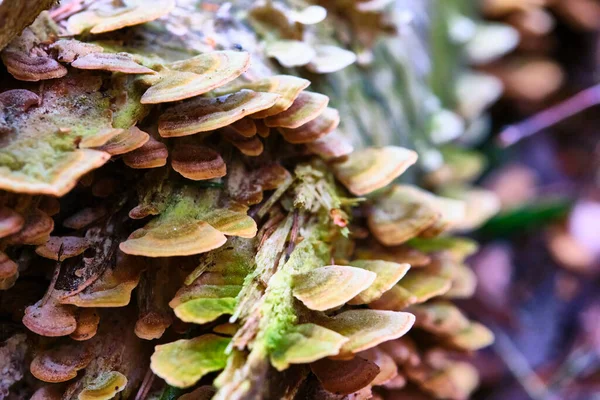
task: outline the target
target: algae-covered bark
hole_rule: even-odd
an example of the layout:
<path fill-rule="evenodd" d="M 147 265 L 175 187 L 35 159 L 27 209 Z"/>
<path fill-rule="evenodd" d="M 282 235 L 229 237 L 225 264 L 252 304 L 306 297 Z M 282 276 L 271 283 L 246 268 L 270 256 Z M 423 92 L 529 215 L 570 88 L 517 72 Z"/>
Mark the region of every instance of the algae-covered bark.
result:
<path fill-rule="evenodd" d="M 493 196 L 484 205 L 468 185 L 482 167 L 475 161 L 466 173 L 463 159 L 480 160 L 468 150 L 447 143 L 466 139 L 491 96 L 467 99 L 448 81 L 451 101 L 438 94 L 433 40 L 450 40 L 452 23 L 472 21 L 454 4 L 381 1 L 271 2 L 122 1 L 67 1 L 42 14 L 3 50 L 0 126 L 1 247 L 0 310 L 7 323 L 1 334 L 6 346 L 18 346 L 23 356 L 10 356 L 10 395 L 38 398 L 213 398 L 220 399 L 365 398 L 407 393 L 403 386 L 436 397 L 464 399 L 476 387 L 477 375 L 472 366 L 454 357 L 489 345 L 492 332 L 468 318 L 449 301 L 473 294 L 475 278 L 464 262 L 477 245 L 450 234 L 477 226 L 496 210 Z M 461 47 L 475 37 L 461 35 L 451 65 L 458 70 Z M 470 115 L 460 105 L 468 100 Z"/>

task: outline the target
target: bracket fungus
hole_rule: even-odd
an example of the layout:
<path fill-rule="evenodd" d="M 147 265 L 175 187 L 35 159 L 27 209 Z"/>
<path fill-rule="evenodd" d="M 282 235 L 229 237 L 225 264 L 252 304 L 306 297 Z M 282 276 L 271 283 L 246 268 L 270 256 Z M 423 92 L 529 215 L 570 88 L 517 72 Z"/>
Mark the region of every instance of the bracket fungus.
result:
<path fill-rule="evenodd" d="M 416 106 L 431 118 L 433 92 L 418 76 L 419 87 L 384 106 L 379 85 L 393 78 L 374 69 L 378 84 L 351 63 L 364 62 L 377 36 L 395 31 L 387 24 L 388 1 L 333 1 L 307 5 L 289 1 L 214 4 L 167 0 L 149 3 L 139 0 L 62 0 L 16 36 L 3 48 L 0 95 L 0 287 L 26 336 L 30 375 L 18 386 L 32 398 L 98 399 L 127 398 L 299 399 L 305 389 L 322 395 L 305 398 L 366 398 L 375 392 L 410 384 L 427 393 L 465 394 L 474 388 L 470 367 L 445 357 L 448 351 L 467 353 L 489 344 L 494 335 L 482 325 L 467 318 L 451 301 L 474 294 L 476 279 L 464 261 L 474 250 L 473 242 L 440 234 L 471 228 L 493 214 L 493 198 L 482 209 L 464 209 L 485 197 L 469 189 L 448 198 L 418 188 L 417 152 L 397 145 L 414 142 L 419 152 L 434 152 L 417 139 L 400 137 L 406 131 L 427 132 L 399 115 Z M 399 75 L 409 74 L 411 60 L 385 48 Z M 431 182 L 447 174 L 467 189 L 467 178 L 445 164 Z M 413 324 L 432 338 L 434 346 L 414 338 Z M 396 182 L 412 165 L 415 172 L 401 177 L 412 184 Z M 434 363 L 437 348 L 443 349 L 442 363 Z M 325 23 L 341 27 L 338 33 L 322 28 Z M 415 104 L 403 104 L 412 95 Z"/>

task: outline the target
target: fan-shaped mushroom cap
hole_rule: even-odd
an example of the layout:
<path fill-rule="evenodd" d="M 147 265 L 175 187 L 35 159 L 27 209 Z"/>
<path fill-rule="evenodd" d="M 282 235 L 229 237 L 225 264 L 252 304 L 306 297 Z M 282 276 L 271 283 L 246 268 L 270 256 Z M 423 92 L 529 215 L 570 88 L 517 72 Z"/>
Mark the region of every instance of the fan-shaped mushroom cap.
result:
<path fill-rule="evenodd" d="M 65 67 L 49 56 L 33 56 L 23 51 L 7 48 L 1 53 L 1 58 L 9 73 L 15 78 L 22 81 L 36 81 L 60 78 L 67 74 L 67 70 Z"/>
<path fill-rule="evenodd" d="M 465 329 L 447 339 L 447 343 L 453 346 L 466 351 L 476 351 L 488 346 L 494 342 L 494 336 L 493 332 L 483 325 L 477 322 L 471 322 L 471 324 Z"/>
<path fill-rule="evenodd" d="M 329 356 L 337 355 L 342 345 L 348 341 L 347 338 L 331 330 L 315 324 L 308 323 L 294 326 L 291 331 L 287 332 L 282 342 L 278 347 L 271 355 L 271 362 L 275 368 L 281 371 L 288 368 L 290 364 L 301 364 L 313 362 Z"/>
<path fill-rule="evenodd" d="M 13 261 L 4 253 L 0 251 L 0 290 L 4 290 L 8 289 L 13 286 L 17 279 L 19 274 L 18 265 Z"/>
<path fill-rule="evenodd" d="M 252 238 L 256 236 L 257 230 L 256 222 L 246 214 L 248 208 L 244 206 L 238 206 L 228 209 L 218 209 L 202 216 L 203 220 L 222 233 L 229 236 L 238 236 L 244 238 Z"/>
<path fill-rule="evenodd" d="M 137 63 L 131 55 L 127 53 L 109 53 L 96 52 L 85 55 L 79 57 L 71 63 L 71 66 L 79 69 L 96 70 L 103 70 L 113 72 L 118 72 L 128 74 L 156 74 L 156 72 L 149 68 Z"/>
<path fill-rule="evenodd" d="M 95 308 L 80 308 L 76 316 L 77 326 L 75 330 L 70 335 L 71 338 L 78 341 L 82 341 L 87 340 L 95 336 L 97 332 L 100 319 L 99 315 Z"/>
<path fill-rule="evenodd" d="M 206 222 L 202 221 L 175 221 L 168 223 L 161 223 L 153 221 L 147 225 L 133 232 L 126 241 L 120 244 L 120 249 L 125 253 L 133 255 L 141 255 L 149 257 L 160 257 L 179 256 L 197 254 L 209 251 L 222 246 L 226 241 L 226 236 Z"/>
<path fill-rule="evenodd" d="M 280 96 L 272 107 L 252 114 L 251 118 L 260 119 L 265 118 L 269 116 L 278 114 L 288 109 L 294 102 L 298 95 L 311 83 L 308 80 L 290 75 L 276 75 L 249 82 L 241 82 L 233 81 L 230 85 L 226 85 L 215 90 L 215 94 L 220 95 L 237 92 L 243 89 L 247 89 L 259 92 L 267 92 L 277 94 Z"/>
<path fill-rule="evenodd" d="M 104 217 L 108 214 L 108 210 L 102 206 L 97 207 L 87 207 L 82 209 L 78 211 L 66 218 L 63 222 L 63 226 L 68 228 L 75 229 L 81 229 L 87 226 Z"/>
<path fill-rule="evenodd" d="M 102 151 L 109 153 L 111 155 L 119 155 L 131 152 L 144 146 L 149 141 L 150 137 L 147 133 L 134 126 L 126 130 L 123 130 L 96 149 Z"/>
<path fill-rule="evenodd" d="M 20 231 L 6 238 L 7 243 L 12 244 L 28 244 L 35 245 L 45 243 L 48 239 L 50 234 L 54 228 L 54 220 L 45 213 L 37 208 L 29 212 L 26 216 L 24 224 Z"/>
<path fill-rule="evenodd" d="M 130 304 L 131 293 L 138 284 L 143 266 L 139 259 L 118 252 L 116 267 L 105 269 L 101 276 L 83 290 L 73 294 L 68 294 L 60 299 L 61 304 L 70 304 L 80 307 L 122 307 Z"/>
<path fill-rule="evenodd" d="M 350 142 L 338 131 L 334 131 L 306 145 L 310 152 L 317 155 L 326 160 L 339 158 L 351 154 L 354 150 L 354 148 Z"/>
<path fill-rule="evenodd" d="M 171 12 L 175 6 L 175 0 L 158 0 L 150 7 L 142 0 L 128 0 L 121 3 L 106 2 L 94 7 L 87 11 L 80 12 L 70 17 L 67 23 L 67 29 L 71 34 L 76 35 L 88 30 L 93 34 L 97 34 L 114 31 L 129 26 L 141 24 L 155 20 Z"/>
<path fill-rule="evenodd" d="M 341 395 L 354 393 L 367 386 L 375 379 L 380 372 L 380 368 L 373 362 L 360 357 L 355 357 L 350 360 L 339 360 L 323 359 L 311 364 L 311 369 L 326 390 L 333 393 Z"/>
<path fill-rule="evenodd" d="M 439 301 L 433 303 L 429 302 L 424 304 L 414 306 L 409 309 L 416 316 L 416 321 L 415 325 L 434 334 L 444 336 L 453 335 L 468 328 L 471 323 L 467 317 L 453 304 L 448 302 Z"/>
<path fill-rule="evenodd" d="M 0 206 L 0 238 L 4 238 L 21 230 L 25 221 L 21 215 L 15 211 L 9 208 L 4 206 Z"/>
<path fill-rule="evenodd" d="M 99 375 L 82 390 L 78 396 L 78 400 L 109 400 L 115 397 L 116 394 L 124 390 L 128 381 L 125 375 L 116 371 L 111 371 L 109 372 L 104 372 Z"/>
<path fill-rule="evenodd" d="M 243 154 L 249 156 L 259 156 L 264 150 L 264 146 L 262 142 L 259 138 L 255 136 L 251 137 L 246 137 L 238 133 L 228 126 L 219 130 L 222 135 L 225 140 L 226 140 L 234 146 Z"/>
<path fill-rule="evenodd" d="M 50 298 L 44 305 L 41 300 L 34 305 L 28 306 L 23 317 L 23 324 L 29 329 L 39 335 L 53 337 L 69 335 L 75 331 L 77 327 L 77 322 L 75 316 L 75 310 L 73 306 L 57 304 L 56 299 Z"/>
<path fill-rule="evenodd" d="M 268 43 L 266 50 L 266 55 L 275 58 L 282 66 L 290 68 L 300 66 L 306 65 L 315 57 L 316 53 L 314 49 L 309 45 L 301 41 L 295 40 L 279 40 Z"/>
<path fill-rule="evenodd" d="M 141 99 L 141 104 L 152 104 L 177 101 L 197 96 L 219 87 L 238 77 L 248 69 L 250 64 L 250 53 L 231 51 L 214 51 L 184 60 L 168 64 L 159 69 L 157 75 L 148 75 L 138 78 L 143 82 L 151 86 L 144 94 Z"/>
<path fill-rule="evenodd" d="M 340 357 L 348 357 L 355 353 L 374 347 L 383 342 L 403 336 L 413 325 L 415 321 L 414 315 L 404 312 L 359 309 L 357 310 L 348 310 L 320 324 L 339 333 L 349 339 L 342 347 L 339 354 Z"/>
<path fill-rule="evenodd" d="M 434 236 L 449 228 L 464 215 L 464 204 L 460 201 L 438 197 L 426 191 L 411 185 L 394 185 L 391 189 L 376 199 L 368 218 L 369 228 L 378 241 L 388 246 L 401 244 L 414 237 L 421 235 L 428 237 Z"/>
<path fill-rule="evenodd" d="M 124 163 L 131 168 L 139 169 L 157 168 L 166 165 L 167 158 L 169 154 L 166 145 L 150 136 L 149 136 L 148 140 L 140 147 L 124 155 L 123 158 Z"/>
<path fill-rule="evenodd" d="M 345 160 L 333 164 L 332 167 L 336 176 L 346 187 L 349 191 L 358 196 L 367 194 L 386 186 L 403 173 L 412 165 L 417 161 L 417 154 L 413 151 L 401 147 L 391 146 L 379 148 L 368 148 L 351 153 Z"/>
<path fill-rule="evenodd" d="M 271 93 L 256 92 L 244 89 L 235 93 L 214 98 L 199 97 L 169 108 L 159 119 L 159 134 L 164 137 L 173 137 L 186 136 L 201 132 L 205 132 L 224 127 L 255 112 L 266 109 L 274 105 L 279 96 Z"/>
<path fill-rule="evenodd" d="M 155 346 L 155 351 L 151 358 L 151 368 L 153 372 L 162 378 L 170 385 L 180 387 L 188 387 L 193 385 L 203 376 L 208 373 L 225 368 L 227 357 L 225 351 L 231 339 L 211 334 L 207 334 L 188 340 L 183 339 L 168 344 Z"/>
<path fill-rule="evenodd" d="M 100 53 L 104 51 L 104 48 L 96 44 L 83 42 L 73 39 L 60 39 L 49 46 L 58 52 L 57 60 L 61 62 L 70 63 L 78 58 L 94 53 Z"/>
<path fill-rule="evenodd" d="M 39 354 L 35 357 L 30 365 L 30 370 L 33 375 L 42 381 L 52 383 L 64 382 L 76 377 L 78 371 L 86 367 L 90 362 L 94 355 L 85 346 L 75 345 L 65 345 L 60 347 L 45 351 Z"/>
<path fill-rule="evenodd" d="M 189 144 L 176 144 L 171 155 L 171 164 L 174 170 L 178 172 L 183 176 L 189 179 L 196 180 L 204 180 L 218 178 L 222 177 L 226 175 L 226 166 L 224 161 L 220 154 L 210 148 L 195 144 Z"/>
<path fill-rule="evenodd" d="M 376 278 L 372 284 L 348 302 L 350 304 L 367 304 L 381 297 L 386 292 L 392 288 L 407 272 L 410 268 L 410 264 L 400 264 L 392 262 L 382 261 L 358 260 L 351 262 L 352 267 L 362 268 L 376 274 Z"/>
<path fill-rule="evenodd" d="M 330 265 L 314 269 L 309 272 L 300 274 L 295 274 L 292 281 L 293 295 L 300 300 L 310 309 L 321 311 L 334 308 L 344 304 L 373 284 L 377 275 L 373 272 L 364 269 L 347 266 Z"/>
<path fill-rule="evenodd" d="M 96 136 L 104 138 L 107 132 L 113 130 L 111 113 L 106 111 L 110 108 L 110 98 L 104 96 L 100 91 L 102 80 L 99 76 L 74 73 L 61 79 L 57 79 L 46 83 L 42 101 L 36 106 L 24 107 L 24 96 L 15 96 L 13 90 L 0 94 L 0 107 L 9 117 L 8 132 L 4 137 L 5 143 L 2 150 L 5 156 L 0 164 L 0 188 L 15 192 L 62 196 L 71 189 L 82 175 L 106 163 L 111 156 L 107 153 L 95 150 L 78 148 L 78 143 L 93 143 Z M 33 95 L 27 98 L 27 104 L 32 105 Z"/>
<path fill-rule="evenodd" d="M 351 51 L 332 45 L 319 45 L 314 47 L 316 54 L 307 65 L 307 69 L 314 73 L 325 74 L 335 72 L 345 68 L 355 62 L 357 58 L 356 54 Z"/>
<path fill-rule="evenodd" d="M 328 104 L 329 100 L 327 96 L 318 93 L 303 91 L 296 98 L 291 106 L 284 111 L 278 114 L 266 117 L 264 121 L 267 127 L 297 128 L 311 121 L 319 116 L 324 111 Z"/>
<path fill-rule="evenodd" d="M 316 118 L 299 127 L 294 129 L 284 128 L 279 128 L 286 141 L 294 144 L 307 143 L 313 142 L 322 137 L 330 133 L 338 127 L 340 120 L 339 112 L 337 110 L 328 107 Z"/>
<path fill-rule="evenodd" d="M 229 128 L 233 130 L 238 134 L 247 138 L 252 137 L 257 134 L 257 128 L 255 120 L 249 117 L 245 117 L 229 125 Z"/>

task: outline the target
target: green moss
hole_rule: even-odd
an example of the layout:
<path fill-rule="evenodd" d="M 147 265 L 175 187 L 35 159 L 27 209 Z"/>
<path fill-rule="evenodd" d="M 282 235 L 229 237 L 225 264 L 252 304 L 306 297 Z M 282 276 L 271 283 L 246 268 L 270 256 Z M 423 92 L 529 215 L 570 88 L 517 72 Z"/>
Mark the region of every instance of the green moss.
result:
<path fill-rule="evenodd" d="M 263 341 L 268 353 L 274 352 L 284 344 L 284 339 L 297 322 L 297 315 L 294 306 L 294 299 L 292 291 L 292 274 L 307 272 L 325 265 L 330 254 L 329 247 L 318 239 L 319 229 L 314 229 L 311 236 L 304 239 L 294 250 L 287 261 L 269 281 L 269 287 L 265 295 L 265 299 L 261 309 L 262 318 L 261 323 L 261 333 L 257 339 Z"/>

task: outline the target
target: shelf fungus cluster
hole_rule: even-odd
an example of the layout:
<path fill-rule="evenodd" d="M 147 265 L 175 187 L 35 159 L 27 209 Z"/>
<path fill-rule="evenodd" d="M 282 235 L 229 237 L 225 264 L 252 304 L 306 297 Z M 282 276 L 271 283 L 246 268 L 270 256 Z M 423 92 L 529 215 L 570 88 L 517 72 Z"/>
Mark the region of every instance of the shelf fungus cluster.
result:
<path fill-rule="evenodd" d="M 474 294 L 475 277 L 464 261 L 477 247 L 472 241 L 449 235 L 455 229 L 463 229 L 468 210 L 465 201 L 442 197 L 407 183 L 396 180 L 418 161 L 416 151 L 393 145 L 355 149 L 339 126 L 344 117 L 302 74 L 282 74 L 281 66 L 303 66 L 317 74 L 337 70 L 356 61 L 352 51 L 321 43 L 305 53 L 295 51 L 315 33 L 303 28 L 326 19 L 327 9 L 314 4 L 305 9 L 266 1 L 248 9 L 248 25 L 237 22 L 228 6 L 154 1 L 63 1 L 13 37 L 1 51 L 0 92 L 0 357 L 0 397 L 11 399 L 363 399 L 419 393 L 437 398 L 466 399 L 478 383 L 477 373 L 464 356 L 491 343 L 491 331 L 470 319 L 451 302 Z M 381 1 L 356 1 L 347 19 L 355 22 L 362 12 L 374 23 L 382 21 Z M 246 40 L 247 51 L 228 41 L 231 35 Z M 361 36 L 364 45 L 371 43 L 370 29 Z M 178 49 L 175 36 L 189 45 Z M 307 60 L 288 60 L 294 54 Z"/>

